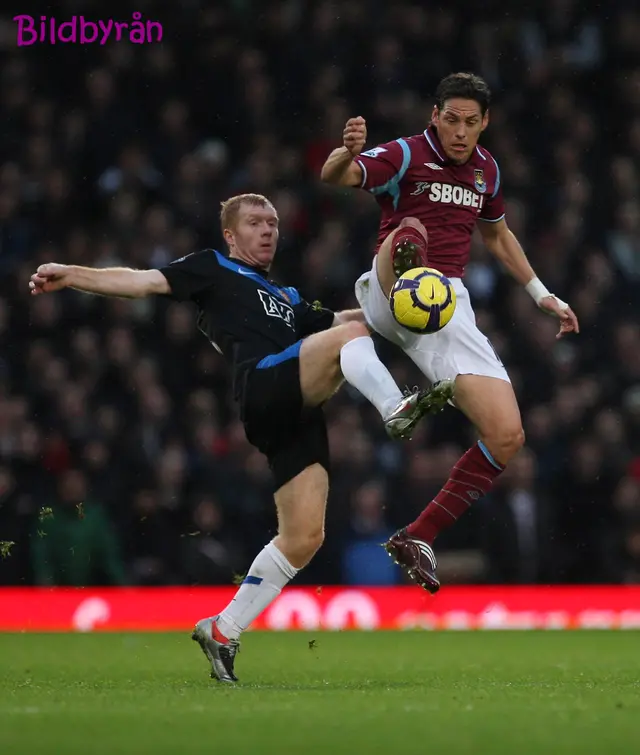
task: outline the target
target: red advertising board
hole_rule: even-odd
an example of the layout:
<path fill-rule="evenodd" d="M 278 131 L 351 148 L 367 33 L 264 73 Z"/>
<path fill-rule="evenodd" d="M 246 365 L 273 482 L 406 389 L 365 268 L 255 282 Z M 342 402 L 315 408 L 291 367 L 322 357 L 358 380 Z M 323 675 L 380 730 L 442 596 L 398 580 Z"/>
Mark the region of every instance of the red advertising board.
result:
<path fill-rule="evenodd" d="M 640 587 L 611 586 L 577 587 L 555 587 L 447 587 L 433 597 L 414 587 L 382 588 L 287 588 L 253 625 L 254 629 L 282 630 L 409 629 L 493 630 L 498 629 L 640 629 Z M 116 588 L 110 589 L 0 588 L 0 631 L 142 631 L 187 630 L 200 618 L 214 614 L 230 600 L 236 588 Z"/>

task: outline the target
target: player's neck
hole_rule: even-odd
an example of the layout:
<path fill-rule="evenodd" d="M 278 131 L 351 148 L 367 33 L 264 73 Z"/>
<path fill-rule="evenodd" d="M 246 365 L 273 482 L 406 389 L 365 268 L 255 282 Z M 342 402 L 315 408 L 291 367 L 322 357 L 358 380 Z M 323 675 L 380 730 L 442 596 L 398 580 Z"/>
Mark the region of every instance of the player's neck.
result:
<path fill-rule="evenodd" d="M 236 252 L 231 251 L 228 258 L 242 265 L 248 267 L 257 272 L 263 273 L 266 275 L 269 271 L 269 267 L 264 267 L 258 264 L 251 260 L 245 258 Z"/>

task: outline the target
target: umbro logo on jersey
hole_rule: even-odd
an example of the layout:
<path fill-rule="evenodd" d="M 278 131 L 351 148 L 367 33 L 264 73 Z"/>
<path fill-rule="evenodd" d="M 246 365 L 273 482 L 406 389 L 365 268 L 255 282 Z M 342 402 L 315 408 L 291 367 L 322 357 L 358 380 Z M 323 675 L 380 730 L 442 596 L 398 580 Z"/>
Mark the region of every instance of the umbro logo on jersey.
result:
<path fill-rule="evenodd" d="M 294 317 L 294 311 L 289 305 L 281 301 L 263 289 L 257 289 L 260 298 L 265 311 L 268 316 L 275 317 L 283 320 L 287 325 L 293 329 L 295 328 Z"/>
<path fill-rule="evenodd" d="M 444 170 L 441 166 L 434 163 L 428 162 L 430 163 L 424 163 L 425 166 L 431 169 L 436 170 Z"/>

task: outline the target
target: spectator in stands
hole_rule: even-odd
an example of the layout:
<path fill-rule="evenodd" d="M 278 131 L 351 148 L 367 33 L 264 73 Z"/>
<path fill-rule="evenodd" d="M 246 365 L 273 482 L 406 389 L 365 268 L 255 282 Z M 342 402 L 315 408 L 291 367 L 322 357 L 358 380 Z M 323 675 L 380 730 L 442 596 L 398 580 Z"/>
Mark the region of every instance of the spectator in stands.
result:
<path fill-rule="evenodd" d="M 0 582 L 150 584 L 224 581 L 243 571 L 242 555 L 265 544 L 272 526 L 268 471 L 246 444 L 233 410 L 221 362 L 197 330 L 190 309 L 158 301 L 108 301 L 75 293 L 29 299 L 26 282 L 35 265 L 54 259 L 82 265 L 160 266 L 199 248 L 222 247 L 216 210 L 219 199 L 247 189 L 272 194 L 281 219 L 281 248 L 275 273 L 335 309 L 353 306 L 353 280 L 370 261 L 377 225 L 377 206 L 369 196 L 329 190 L 317 180 L 318 168 L 350 114 L 366 115 L 371 145 L 425 128 L 436 82 L 453 69 L 473 69 L 487 77 L 496 94 L 485 144 L 500 157 L 509 220 L 542 278 L 575 308 L 583 326 L 580 337 L 561 345 L 495 263 L 474 246 L 467 277 L 479 320 L 509 368 L 521 403 L 529 451 L 486 509 L 474 511 L 438 555 L 450 580 L 634 580 L 638 569 L 637 520 L 628 514 L 630 481 L 640 479 L 640 307 L 638 240 L 640 187 L 639 10 L 633 3 L 613 3 L 605 15 L 596 3 L 547 0 L 536 12 L 494 3 L 466 3 L 435 7 L 423 2 L 377 3 L 373 14 L 357 3 L 319 2 L 309 14 L 305 3 L 206 3 L 196 0 L 161 12 L 167 33 L 161 44 L 68 47 L 60 56 L 45 45 L 6 48 L 0 83 L 2 138 L 0 150 L 0 471 L 0 540 L 16 541 L 9 559 L 0 560 Z M 393 570 L 366 567 L 379 532 L 408 518 L 439 486 L 452 449 L 470 445 L 467 428 L 453 409 L 425 424 L 409 446 L 390 446 L 369 408 L 345 389 L 327 409 L 335 472 L 327 516 L 327 546 L 302 580 L 325 584 L 343 579 L 392 581 Z M 401 384 L 418 382 L 416 371 L 391 346 L 380 342 L 380 351 Z M 552 542 L 552 571 L 541 570 L 537 552 Z M 84 0 L 83 12 L 100 16 L 98 0 Z M 51 507 L 54 518 L 39 519 L 42 507 Z M 85 519 L 77 518 L 76 503 L 84 503 Z"/>
<path fill-rule="evenodd" d="M 80 470 L 69 468 L 59 478 L 57 498 L 40 508 L 32 539 L 32 558 L 35 583 L 41 585 L 85 586 L 90 585 L 123 585 L 127 583 L 124 565 L 109 518 L 100 503 L 88 494 L 86 476 Z"/>

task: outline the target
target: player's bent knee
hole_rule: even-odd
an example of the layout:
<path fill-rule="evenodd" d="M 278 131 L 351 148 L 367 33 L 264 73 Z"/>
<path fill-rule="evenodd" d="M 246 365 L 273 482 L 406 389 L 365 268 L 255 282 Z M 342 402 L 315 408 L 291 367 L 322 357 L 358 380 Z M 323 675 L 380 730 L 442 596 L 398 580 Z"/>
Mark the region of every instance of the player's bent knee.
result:
<path fill-rule="evenodd" d="M 519 427 L 509 434 L 507 435 L 507 439 L 509 446 L 516 450 L 515 452 L 519 451 L 525 444 L 525 434 L 523 428 Z"/>
<path fill-rule="evenodd" d="M 493 455 L 500 463 L 505 464 L 518 453 L 525 443 L 525 433 L 521 426 L 501 428 L 484 439 L 487 446 Z"/>
<path fill-rule="evenodd" d="M 368 328 L 364 323 L 356 321 L 352 321 L 342 325 L 345 340 L 344 341 L 345 344 L 360 337 L 369 336 L 370 334 Z"/>
<path fill-rule="evenodd" d="M 318 530 L 307 532 L 305 546 L 310 558 L 320 549 L 324 542 L 325 534 L 323 529 Z"/>
<path fill-rule="evenodd" d="M 320 548 L 324 541 L 324 529 L 314 529 L 297 533 L 295 536 L 287 539 L 286 548 L 289 560 L 296 563 L 299 568 L 309 563 Z"/>
<path fill-rule="evenodd" d="M 419 219 L 415 217 L 410 216 L 402 219 L 398 227 L 398 229 L 406 227 L 413 227 L 426 234 L 426 229 L 423 224 Z"/>

